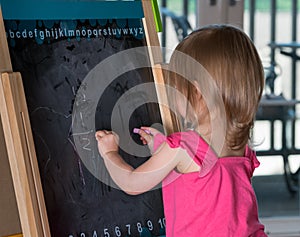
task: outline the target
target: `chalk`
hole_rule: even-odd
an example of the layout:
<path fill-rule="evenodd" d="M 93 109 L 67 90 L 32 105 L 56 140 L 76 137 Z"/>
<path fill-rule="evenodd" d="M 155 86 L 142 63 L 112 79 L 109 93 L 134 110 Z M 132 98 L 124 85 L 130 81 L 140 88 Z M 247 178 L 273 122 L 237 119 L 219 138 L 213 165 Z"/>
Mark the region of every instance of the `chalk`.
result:
<path fill-rule="evenodd" d="M 137 128 L 134 128 L 133 131 L 133 133 L 137 133 L 138 134 L 141 129 Z M 146 129 L 144 130 L 143 131 L 150 135 L 151 133 L 151 131 Z"/>

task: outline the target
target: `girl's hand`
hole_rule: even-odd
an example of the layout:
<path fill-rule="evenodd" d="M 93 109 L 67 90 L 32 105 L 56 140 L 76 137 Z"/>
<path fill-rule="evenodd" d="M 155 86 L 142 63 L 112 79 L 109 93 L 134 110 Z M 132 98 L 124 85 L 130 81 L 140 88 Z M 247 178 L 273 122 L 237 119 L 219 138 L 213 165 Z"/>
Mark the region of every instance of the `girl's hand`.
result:
<path fill-rule="evenodd" d="M 119 138 L 117 134 L 112 132 L 113 131 L 101 130 L 100 130 L 95 133 L 95 136 L 98 143 L 98 150 L 100 154 L 104 159 L 106 155 L 111 152 L 115 152 L 118 153 L 119 145 L 118 147 L 119 142 Z"/>
<path fill-rule="evenodd" d="M 160 133 L 158 130 L 151 127 L 141 127 L 138 133 L 139 133 L 140 137 L 141 140 L 144 145 L 148 145 L 149 149 L 151 153 L 152 155 L 153 153 L 153 145 L 154 141 L 153 141 L 154 136 Z"/>

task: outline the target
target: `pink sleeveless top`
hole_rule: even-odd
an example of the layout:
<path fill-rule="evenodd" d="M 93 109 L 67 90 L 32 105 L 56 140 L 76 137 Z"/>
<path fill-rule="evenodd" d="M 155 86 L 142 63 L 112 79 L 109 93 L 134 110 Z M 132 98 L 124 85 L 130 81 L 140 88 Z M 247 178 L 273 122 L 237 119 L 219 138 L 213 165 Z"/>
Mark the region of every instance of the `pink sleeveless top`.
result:
<path fill-rule="evenodd" d="M 247 147 L 244 157 L 234 157 L 218 158 L 214 152 L 204 140 L 194 131 L 175 133 L 167 137 L 160 134 L 155 136 L 154 143 L 154 149 L 157 149 L 161 143 L 165 141 L 172 148 L 180 147 L 186 150 L 189 154 L 201 168 L 200 172 L 196 172 L 185 174 L 180 174 L 173 170 L 163 181 L 163 198 L 166 223 L 166 237 L 216 237 L 263 237 L 267 236 L 264 232 L 264 227 L 259 221 L 256 197 L 251 184 L 251 178 L 255 168 L 259 166 L 259 162 L 256 157 L 255 153 Z"/>

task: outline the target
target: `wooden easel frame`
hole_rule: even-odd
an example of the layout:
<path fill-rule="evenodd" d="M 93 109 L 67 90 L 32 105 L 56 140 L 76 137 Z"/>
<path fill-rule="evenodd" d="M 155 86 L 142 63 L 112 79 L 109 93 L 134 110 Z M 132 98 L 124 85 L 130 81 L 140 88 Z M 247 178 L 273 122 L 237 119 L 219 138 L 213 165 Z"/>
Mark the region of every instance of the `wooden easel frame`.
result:
<path fill-rule="evenodd" d="M 158 37 L 156 33 L 155 23 L 151 0 L 142 0 L 144 15 L 143 23 L 146 35 L 147 45 L 155 47 L 154 49 L 150 49 L 149 52 L 153 75 L 156 86 L 156 90 L 158 98 L 160 104 L 159 106 L 163 124 L 164 124 L 165 133 L 170 134 L 174 129 L 176 124 L 169 108 L 162 105 L 169 105 L 168 101 L 166 91 L 162 89 L 163 87 L 158 85 L 165 85 L 165 78 L 164 73 L 166 70 L 165 68 L 164 70 L 162 51 L 157 49 L 160 49 L 160 45 Z"/>
<path fill-rule="evenodd" d="M 22 231 L 23 237 L 51 237 L 50 231 L 40 176 L 28 112 L 21 74 L 17 72 L 13 72 L 6 37 L 2 13 L 0 8 L 0 105 L 0 113 L 2 121 L 9 162 L 12 175 Z M 142 0 L 142 4 L 144 12 L 143 24 L 146 33 L 147 45 L 160 47 L 158 36 L 156 32 L 153 12 L 151 0 Z M 160 50 L 151 50 L 150 48 L 149 53 L 155 83 L 164 85 L 164 78 L 162 64 L 162 55 Z M 172 121 L 170 111 L 164 106 L 160 106 L 161 115 L 167 133 L 172 131 Z M 167 98 L 165 92 L 160 89 L 157 91 L 159 103 L 167 105 Z"/>
<path fill-rule="evenodd" d="M 24 91 L 20 73 L 13 72 L 7 43 L 4 25 L 2 16 L 2 12 L 0 9 L 0 56 L 1 60 L 0 65 L 0 111 L 4 134 L 13 182 L 19 214 L 23 236 L 28 237 L 50 237 L 50 233 L 42 188 L 34 144 Z"/>

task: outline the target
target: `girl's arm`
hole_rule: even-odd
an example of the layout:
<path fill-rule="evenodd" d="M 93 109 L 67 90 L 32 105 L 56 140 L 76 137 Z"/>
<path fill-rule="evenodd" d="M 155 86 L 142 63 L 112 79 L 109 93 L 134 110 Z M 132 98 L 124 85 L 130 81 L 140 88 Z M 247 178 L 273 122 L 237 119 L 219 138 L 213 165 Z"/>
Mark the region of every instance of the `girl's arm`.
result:
<path fill-rule="evenodd" d="M 122 190 L 131 195 L 136 195 L 150 190 L 158 184 L 179 164 L 180 158 L 187 155 L 183 149 L 177 148 L 171 148 L 165 143 L 162 144 L 157 152 L 150 157 L 145 163 L 135 169 L 124 161 L 118 152 L 118 141 L 119 139 L 117 135 L 111 132 L 105 130 L 96 132 L 96 138 L 98 142 L 98 149 L 113 180 Z M 146 133 L 141 130 L 139 133 L 144 141 L 144 143 L 151 142 L 152 136 Z"/>

